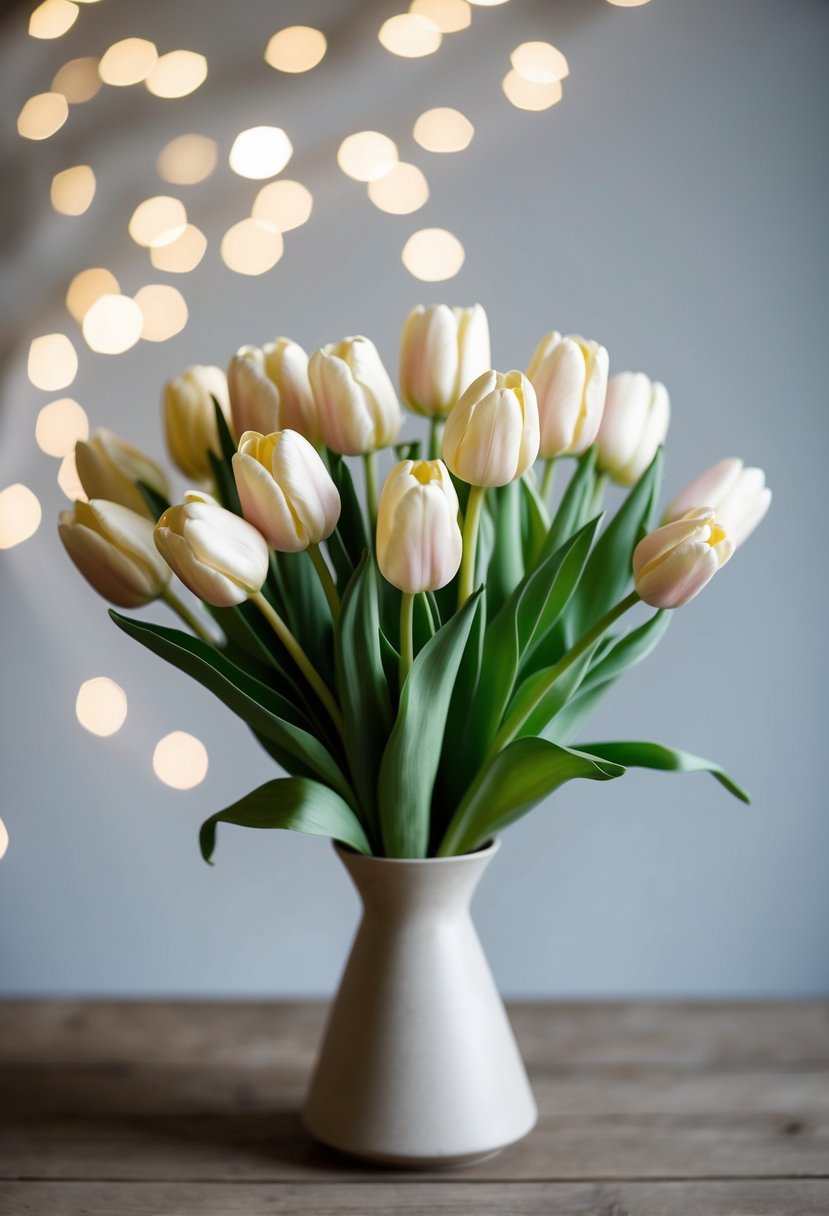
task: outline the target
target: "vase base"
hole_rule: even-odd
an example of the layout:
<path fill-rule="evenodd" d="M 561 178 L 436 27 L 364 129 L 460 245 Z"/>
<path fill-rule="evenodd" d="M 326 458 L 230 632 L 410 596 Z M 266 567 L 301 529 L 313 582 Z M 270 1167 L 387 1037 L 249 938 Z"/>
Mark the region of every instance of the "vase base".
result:
<path fill-rule="evenodd" d="M 306 1129 L 316 1141 L 352 1160 L 359 1161 L 382 1168 L 391 1168 L 411 1170 L 458 1169 L 492 1159 L 508 1148 L 517 1143 L 532 1131 L 536 1122 L 535 1118 L 532 1124 L 518 1136 L 503 1144 L 481 1150 L 452 1155 L 443 1155 L 415 1156 L 402 1153 L 375 1151 L 353 1147 L 348 1148 L 325 1140 L 305 1124 Z"/>

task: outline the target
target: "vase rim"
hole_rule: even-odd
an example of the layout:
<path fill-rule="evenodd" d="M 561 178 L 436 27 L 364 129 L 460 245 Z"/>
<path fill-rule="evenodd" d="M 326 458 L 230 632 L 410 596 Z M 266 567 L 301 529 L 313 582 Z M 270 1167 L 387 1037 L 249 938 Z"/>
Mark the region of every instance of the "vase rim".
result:
<path fill-rule="evenodd" d="M 361 862 L 370 863 L 380 862 L 391 865 L 445 866 L 451 864 L 475 862 L 493 857 L 501 847 L 500 837 L 492 837 L 477 849 L 471 852 L 447 857 L 399 858 L 363 854 L 339 841 L 332 839 L 332 844 L 336 853 L 342 858 L 356 859 Z"/>

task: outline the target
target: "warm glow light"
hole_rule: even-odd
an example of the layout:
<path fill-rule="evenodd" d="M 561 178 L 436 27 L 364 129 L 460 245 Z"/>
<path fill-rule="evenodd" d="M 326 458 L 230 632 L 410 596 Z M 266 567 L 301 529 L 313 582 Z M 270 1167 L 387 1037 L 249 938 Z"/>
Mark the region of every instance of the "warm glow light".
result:
<path fill-rule="evenodd" d="M 25 485 L 17 483 L 0 490 L 0 550 L 10 548 L 25 541 L 35 533 L 40 525 L 42 514 L 40 503 L 35 494 Z"/>
<path fill-rule="evenodd" d="M 91 268 L 80 272 L 73 278 L 67 291 L 66 302 L 67 309 L 76 321 L 81 324 L 86 313 L 99 297 L 105 294 L 116 294 L 120 292 L 118 281 L 106 268 Z"/>
<path fill-rule="evenodd" d="M 78 721 L 89 732 L 100 737 L 107 737 L 117 732 L 123 725 L 127 715 L 127 698 L 123 689 L 109 677 L 97 677 L 86 681 L 81 685 L 76 698 L 75 710 Z"/>
<path fill-rule="evenodd" d="M 149 92 L 161 98 L 179 98 L 190 94 L 203 84 L 208 74 L 208 61 L 202 54 L 187 50 L 175 50 L 161 56 L 146 77 L 145 84 Z"/>
<path fill-rule="evenodd" d="M 510 55 L 512 67 L 522 76 L 534 83 L 547 84 L 563 79 L 569 75 L 569 66 L 566 58 L 560 50 L 548 43 L 539 41 L 521 43 Z"/>
<path fill-rule="evenodd" d="M 60 390 L 69 386 L 77 375 L 78 359 L 74 346 L 65 334 L 55 333 L 35 338 L 30 345 L 27 368 L 29 380 L 35 387 L 48 391 Z"/>
<path fill-rule="evenodd" d="M 296 228 L 307 222 L 312 212 L 313 200 L 311 192 L 301 183 L 284 178 L 261 187 L 256 197 L 252 210 L 253 217 L 271 224 L 283 233 Z"/>
<path fill-rule="evenodd" d="M 429 189 L 427 181 L 421 170 L 415 165 L 400 161 L 388 174 L 368 184 L 368 194 L 371 202 L 381 210 L 393 214 L 408 214 L 415 211 L 425 204 L 429 196 Z"/>
<path fill-rule="evenodd" d="M 207 247 L 207 239 L 200 229 L 191 224 L 187 224 L 177 237 L 169 243 L 151 248 L 150 257 L 153 267 L 171 273 L 189 273 L 201 262 Z"/>
<path fill-rule="evenodd" d="M 422 113 L 414 125 L 413 133 L 415 141 L 426 150 L 438 153 L 448 153 L 461 151 L 468 147 L 474 134 L 474 126 L 459 110 L 447 107 L 438 107 Z"/>
<path fill-rule="evenodd" d="M 478 7 L 494 7 L 508 2 L 508 0 L 469 0 L 469 3 Z"/>
<path fill-rule="evenodd" d="M 608 0 L 609 3 L 619 7 L 635 7 L 643 5 L 649 2 L 649 0 Z"/>
<path fill-rule="evenodd" d="M 33 96 L 25 103 L 18 116 L 17 123 L 18 133 L 25 138 L 35 140 L 42 140 L 50 137 L 64 125 L 68 116 L 68 105 L 64 94 L 56 92 L 48 92 Z"/>
<path fill-rule="evenodd" d="M 258 180 L 274 176 L 284 168 L 290 159 L 293 151 L 291 143 L 284 130 L 278 127 L 258 126 L 241 132 L 235 139 L 230 152 L 229 161 L 231 169 L 239 175 L 251 179 Z"/>
<path fill-rule="evenodd" d="M 153 759 L 153 768 L 156 775 L 162 782 L 175 789 L 185 790 L 195 787 L 205 778 L 208 768 L 208 754 L 202 742 L 194 736 L 182 731 L 174 731 L 161 739 L 154 750 Z"/>
<path fill-rule="evenodd" d="M 142 82 L 152 70 L 158 59 L 157 48 L 153 42 L 141 38 L 129 37 L 110 46 L 101 59 L 98 69 L 102 81 L 108 85 L 123 87 Z"/>
<path fill-rule="evenodd" d="M 104 294 L 97 299 L 85 314 L 82 324 L 82 332 L 87 343 L 94 352 L 105 354 L 121 354 L 135 345 L 141 336 L 144 322 L 143 313 L 136 301 L 126 296 L 117 294 Z"/>
<path fill-rule="evenodd" d="M 530 81 L 513 68 L 503 79 L 502 88 L 509 101 L 517 108 L 532 111 L 539 111 L 547 109 L 562 99 L 562 89 L 560 81 L 543 84 Z"/>
<path fill-rule="evenodd" d="M 228 268 L 238 273 L 248 275 L 259 275 L 272 268 L 282 256 L 284 246 L 281 233 L 271 224 L 251 217 L 232 226 L 224 235 L 221 245 L 221 257 Z"/>
<path fill-rule="evenodd" d="M 425 56 L 438 50 L 442 41 L 442 32 L 432 21 L 412 12 L 392 16 L 383 23 L 378 34 L 379 42 L 390 52 L 402 57 L 413 58 Z"/>
<path fill-rule="evenodd" d="M 102 86 L 98 68 L 98 59 L 94 57 L 84 57 L 69 61 L 58 71 L 52 82 L 52 90 L 63 94 L 69 104 L 81 104 L 95 96 Z"/>
<path fill-rule="evenodd" d="M 88 209 L 95 195 L 96 185 L 95 173 L 89 165 L 78 165 L 57 173 L 52 179 L 50 195 L 52 206 L 59 213 L 70 216 L 81 215 Z"/>
<path fill-rule="evenodd" d="M 57 476 L 57 482 L 66 497 L 73 501 L 79 500 L 87 502 L 87 496 L 81 484 L 77 471 L 74 449 L 63 458 Z"/>
<path fill-rule="evenodd" d="M 4 857 L 8 849 L 9 839 L 8 832 L 1 818 L 0 821 L 0 860 Z"/>
<path fill-rule="evenodd" d="M 62 398 L 43 407 L 38 414 L 35 431 L 36 442 L 42 451 L 51 456 L 61 458 L 74 451 L 76 442 L 88 439 L 89 427 L 87 415 L 81 406 L 72 398 Z"/>
<path fill-rule="evenodd" d="M 409 7 L 410 12 L 418 15 L 431 22 L 440 32 L 445 34 L 461 31 L 469 27 L 471 22 L 471 11 L 467 0 L 412 0 Z"/>
<path fill-rule="evenodd" d="M 30 36 L 40 39 L 54 39 L 60 37 L 70 29 L 76 20 L 79 12 L 77 5 L 69 0 L 44 0 L 30 15 L 28 30 Z"/>
<path fill-rule="evenodd" d="M 207 178 L 215 169 L 218 157 L 218 149 L 215 140 L 196 134 L 184 134 L 170 141 L 162 150 L 156 162 L 159 176 L 170 183 L 183 185 L 199 183 Z"/>
<path fill-rule="evenodd" d="M 444 229 L 431 228 L 421 230 L 413 234 L 406 243 L 402 252 L 402 260 L 405 266 L 414 277 L 422 281 L 433 282 L 445 280 L 453 277 L 460 271 L 465 259 L 465 252 L 462 244 L 453 234 Z"/>
<path fill-rule="evenodd" d="M 265 51 L 265 60 L 272 68 L 288 73 L 300 73 L 313 69 L 323 58 L 327 49 L 327 42 L 324 34 L 316 28 L 305 26 L 293 26 L 282 29 L 272 36 Z"/>
<path fill-rule="evenodd" d="M 135 296 L 135 301 L 141 310 L 143 317 L 141 336 L 144 340 L 159 342 L 168 340 L 183 330 L 188 321 L 188 311 L 186 303 L 180 292 L 175 287 L 168 285 L 155 284 L 142 287 Z"/>
<path fill-rule="evenodd" d="M 167 244 L 179 237 L 187 225 L 187 217 L 185 208 L 181 201 L 170 196 L 160 195 L 147 199 L 136 208 L 129 222 L 129 234 L 137 244 L 148 247 Z"/>
<path fill-rule="evenodd" d="M 361 131 L 347 137 L 340 145 L 337 155 L 338 164 L 344 173 L 356 180 L 368 182 L 379 179 L 391 170 L 398 161 L 398 152 L 395 143 L 388 137 L 376 131 Z"/>

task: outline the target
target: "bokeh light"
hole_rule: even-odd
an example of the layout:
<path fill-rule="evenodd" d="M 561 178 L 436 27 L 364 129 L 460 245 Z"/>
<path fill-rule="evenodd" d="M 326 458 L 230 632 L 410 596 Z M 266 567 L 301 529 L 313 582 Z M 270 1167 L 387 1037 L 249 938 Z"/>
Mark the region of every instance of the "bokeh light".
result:
<path fill-rule="evenodd" d="M 442 281 L 454 277 L 460 271 L 465 259 L 464 247 L 458 238 L 448 231 L 440 228 L 428 228 L 414 233 L 406 243 L 401 255 L 404 266 L 417 279 L 428 282 Z"/>
<path fill-rule="evenodd" d="M 409 7 L 409 11 L 429 21 L 443 34 L 458 32 L 468 28 L 471 23 L 471 10 L 467 0 L 412 0 Z"/>
<path fill-rule="evenodd" d="M 618 7 L 636 7 L 641 6 L 649 2 L 649 0 L 608 0 L 608 2 Z"/>
<path fill-rule="evenodd" d="M 9 836 L 5 825 L 2 819 L 0 819 L 0 860 L 4 857 L 7 851 L 9 843 Z"/>
<path fill-rule="evenodd" d="M 221 257 L 227 267 L 236 273 L 253 276 L 264 273 L 273 267 L 280 259 L 284 250 L 284 245 L 281 233 L 270 223 L 252 217 L 236 223 L 224 235 L 221 245 Z"/>
<path fill-rule="evenodd" d="M 118 294 L 104 294 L 93 303 L 84 316 L 82 324 L 83 336 L 90 348 L 97 353 L 115 355 L 123 353 L 136 344 L 141 337 L 144 319 L 140 306 L 131 298 Z"/>
<path fill-rule="evenodd" d="M 33 140 L 43 140 L 56 133 L 66 122 L 68 115 L 68 104 L 64 95 L 58 92 L 47 92 L 33 96 L 24 104 L 17 118 L 17 129 L 21 137 Z"/>
<path fill-rule="evenodd" d="M 152 764 L 155 774 L 165 784 L 175 789 L 184 790 L 192 788 L 201 783 L 205 777 L 208 769 L 208 753 L 203 743 L 192 735 L 182 731 L 174 731 L 161 739 L 154 749 Z"/>
<path fill-rule="evenodd" d="M 41 505 L 36 495 L 27 487 L 19 482 L 0 490 L 0 550 L 11 548 L 30 538 L 38 529 L 42 516 Z"/>
<path fill-rule="evenodd" d="M 368 183 L 368 196 L 372 203 L 382 211 L 393 214 L 409 214 L 423 206 L 429 198 L 429 188 L 425 176 L 417 166 L 404 162 L 398 162 L 391 171 L 381 178 Z"/>
<path fill-rule="evenodd" d="M 180 49 L 161 55 L 145 78 L 145 85 L 149 92 L 158 97 L 170 99 L 183 97 L 192 93 L 205 82 L 208 72 L 208 63 L 206 57 L 198 52 Z"/>
<path fill-rule="evenodd" d="M 502 88 L 509 101 L 517 108 L 530 111 L 541 111 L 549 108 L 562 99 L 562 88 L 560 80 L 542 84 L 528 80 L 513 68 L 503 79 Z"/>
<path fill-rule="evenodd" d="M 283 233 L 296 228 L 307 222 L 311 214 L 313 206 L 313 198 L 311 192 L 301 183 L 286 179 L 280 179 L 261 188 L 257 195 L 252 208 L 252 217 L 271 224 Z"/>
<path fill-rule="evenodd" d="M 493 7 L 501 5 L 508 2 L 508 0 L 468 0 L 469 3 L 477 7 Z"/>
<path fill-rule="evenodd" d="M 327 50 L 327 42 L 324 34 L 316 28 L 305 26 L 291 26 L 279 31 L 270 39 L 265 52 L 265 61 L 274 69 L 288 73 L 301 73 L 311 70 L 321 62 Z"/>
<path fill-rule="evenodd" d="M 337 160 L 340 167 L 345 174 L 356 180 L 366 182 L 380 178 L 390 171 L 398 161 L 398 151 L 394 142 L 387 136 L 379 132 L 369 130 L 355 133 L 343 140 L 338 149 Z"/>
<path fill-rule="evenodd" d="M 131 37 L 122 40 L 109 47 L 101 59 L 98 68 L 101 80 L 110 86 L 125 87 L 143 82 L 157 62 L 158 57 L 157 48 L 153 42 L 141 38 Z"/>
<path fill-rule="evenodd" d="M 437 153 L 451 153 L 461 151 L 468 147 L 474 135 L 474 127 L 467 117 L 459 111 L 450 107 L 436 107 L 421 114 L 414 125 L 413 134 L 415 141 L 426 150 Z"/>
<path fill-rule="evenodd" d="M 28 356 L 27 372 L 30 381 L 35 387 L 48 391 L 60 390 L 69 386 L 75 378 L 78 368 L 78 357 L 72 342 L 65 334 L 54 333 L 35 338 L 31 343 Z"/>
<path fill-rule="evenodd" d="M 126 720 L 128 707 L 126 695 L 122 687 L 108 677 L 96 677 L 86 681 L 81 685 L 76 698 L 75 709 L 78 722 L 89 732 L 100 737 L 107 737 L 119 731 Z"/>
<path fill-rule="evenodd" d="M 218 147 L 216 141 L 205 136 L 189 133 L 177 137 L 167 143 L 158 156 L 156 164 L 158 174 L 164 181 L 181 185 L 196 184 L 206 179 L 215 170 L 218 159 Z"/>
<path fill-rule="evenodd" d="M 526 79 L 535 83 L 546 84 L 563 79 L 569 75 L 569 66 L 566 58 L 560 50 L 548 43 L 541 41 L 532 41 L 520 44 L 510 55 L 511 66 Z"/>
<path fill-rule="evenodd" d="M 74 451 L 76 443 L 80 440 L 87 440 L 89 433 L 89 423 L 86 413 L 76 400 L 70 398 L 62 398 L 44 406 L 38 414 L 35 430 L 36 441 L 41 450 L 49 456 L 61 458 Z"/>
<path fill-rule="evenodd" d="M 285 167 L 292 155 L 293 147 L 285 131 L 281 128 L 268 126 L 259 126 L 245 130 L 238 134 L 232 146 L 229 158 L 230 168 L 239 175 L 251 179 L 258 180 L 275 176 Z"/>
<path fill-rule="evenodd" d="M 29 18 L 28 32 L 31 37 L 46 40 L 58 38 L 68 31 L 76 21 L 79 13 L 79 7 L 70 0 L 44 0 L 34 10 Z"/>
<path fill-rule="evenodd" d="M 98 69 L 99 60 L 95 57 L 83 57 L 69 61 L 60 68 L 52 82 L 52 90 L 62 94 L 69 104 L 81 104 L 88 101 L 98 93 L 102 84 Z"/>
<path fill-rule="evenodd" d="M 87 165 L 78 165 L 59 172 L 53 177 L 50 192 L 51 203 L 56 212 L 69 216 L 77 216 L 83 214 L 91 204 L 96 191 L 96 179 L 92 168 Z"/>
<path fill-rule="evenodd" d="M 207 237 L 195 226 L 188 223 L 173 240 L 166 244 L 150 247 L 150 259 L 154 268 L 171 273 L 188 273 L 197 267 L 202 260 L 207 248 Z"/>
<path fill-rule="evenodd" d="M 80 481 L 77 470 L 74 449 L 63 458 L 57 474 L 57 483 L 66 497 L 72 501 L 87 501 L 87 496 Z"/>
<path fill-rule="evenodd" d="M 408 58 L 422 57 L 437 52 L 442 42 L 442 34 L 439 28 L 431 21 L 413 12 L 398 14 L 387 19 L 380 28 L 378 38 L 383 48 L 398 56 Z"/>
<path fill-rule="evenodd" d="M 159 284 L 151 284 L 143 287 L 136 293 L 135 300 L 144 318 L 140 337 L 146 341 L 161 342 L 173 337 L 185 328 L 188 318 L 187 304 L 180 292 L 174 286 Z"/>
<path fill-rule="evenodd" d="M 81 324 L 86 313 L 95 301 L 104 294 L 116 294 L 120 292 L 118 281 L 110 271 L 104 268 L 96 267 L 79 272 L 72 280 L 67 291 L 66 300 L 67 309 L 76 321 Z"/>
<path fill-rule="evenodd" d="M 160 195 L 145 200 L 135 209 L 129 222 L 129 234 L 136 243 L 147 247 L 166 244 L 177 238 L 184 230 L 187 224 L 186 209 L 181 201 L 170 196 Z"/>

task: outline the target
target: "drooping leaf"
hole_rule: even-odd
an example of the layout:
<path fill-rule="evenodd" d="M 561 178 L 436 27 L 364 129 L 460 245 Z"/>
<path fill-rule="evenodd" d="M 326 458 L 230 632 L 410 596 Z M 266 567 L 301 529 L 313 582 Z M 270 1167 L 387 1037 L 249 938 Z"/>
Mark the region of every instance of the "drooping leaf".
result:
<path fill-rule="evenodd" d="M 581 528 L 595 512 L 591 512 L 596 456 L 596 449 L 593 445 L 579 458 L 574 472 L 554 516 L 541 553 L 541 559 L 553 553 Z"/>
<path fill-rule="evenodd" d="M 639 741 L 587 743 L 583 748 L 606 760 L 629 767 L 640 767 L 665 771 L 684 772 L 708 772 L 735 797 L 746 803 L 751 803 L 750 795 L 738 782 L 717 764 L 692 754 L 651 742 Z"/>

